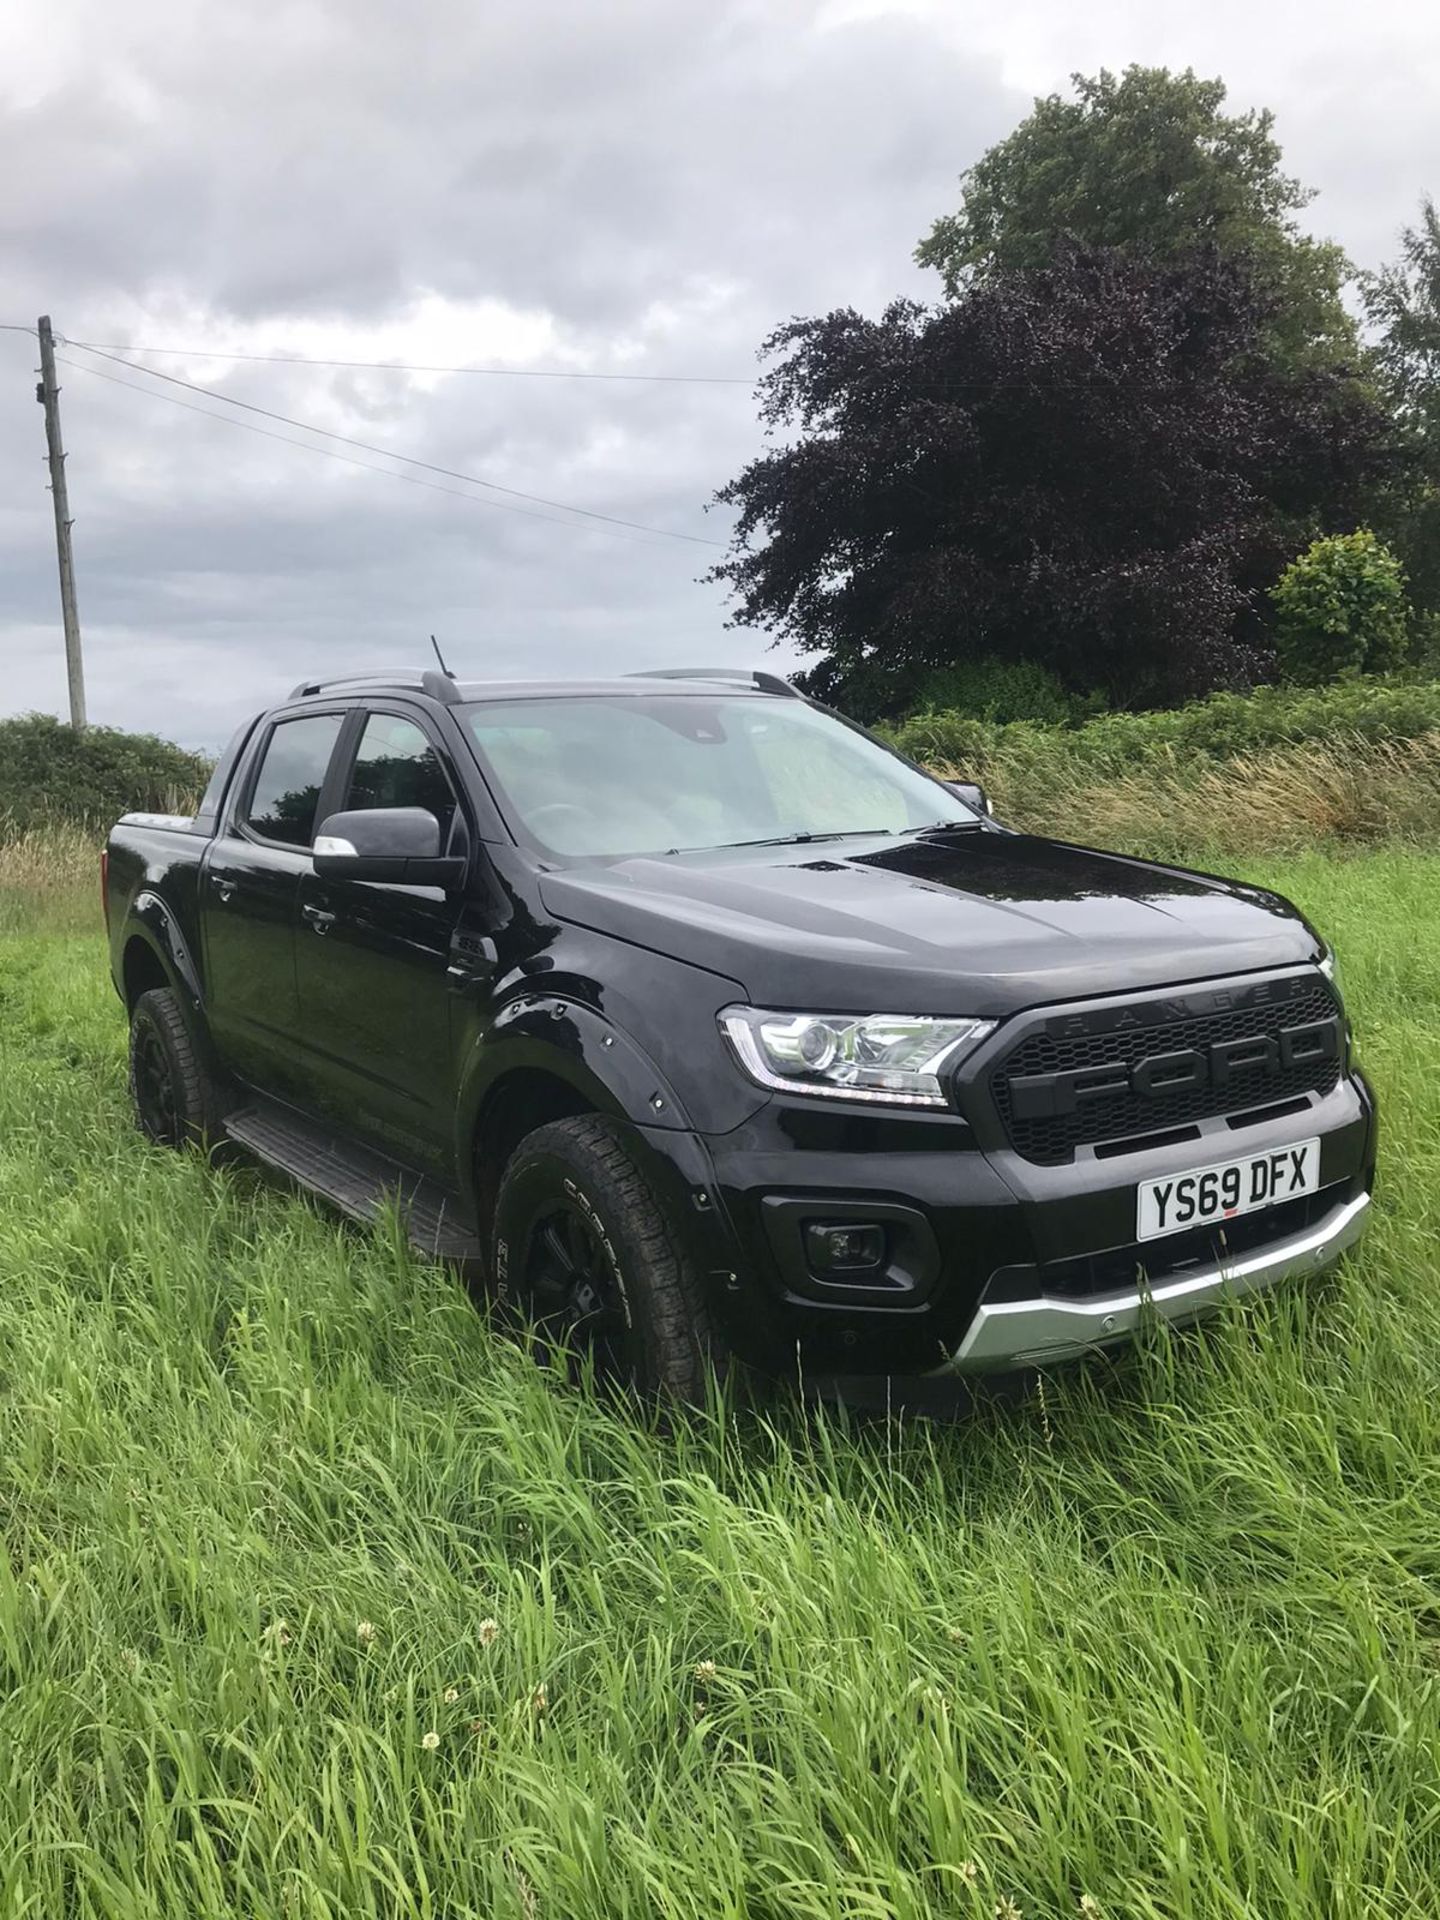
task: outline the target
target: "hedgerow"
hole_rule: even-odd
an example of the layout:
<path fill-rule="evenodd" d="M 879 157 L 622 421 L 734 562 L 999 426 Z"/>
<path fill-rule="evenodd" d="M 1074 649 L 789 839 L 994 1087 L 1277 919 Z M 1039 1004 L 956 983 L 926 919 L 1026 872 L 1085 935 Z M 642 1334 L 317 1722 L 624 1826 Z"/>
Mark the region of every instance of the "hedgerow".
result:
<path fill-rule="evenodd" d="M 1152 712 L 1108 713 L 1073 728 L 1044 727 L 1028 721 L 999 725 L 951 711 L 920 712 L 889 732 L 893 742 L 914 759 L 972 770 L 979 779 L 998 763 L 1017 776 L 1043 777 L 1049 769 L 1099 778 L 1123 776 L 1169 760 L 1196 758 L 1218 760 L 1278 747 L 1311 743 L 1337 747 L 1352 739 L 1375 743 L 1415 739 L 1440 729 L 1440 681 L 1396 676 L 1359 679 L 1323 688 L 1271 686 L 1245 693 L 1221 693 L 1179 708 Z"/>
<path fill-rule="evenodd" d="M 130 733 L 108 727 L 90 727 L 79 732 L 50 715 L 34 713 L 0 721 L 0 839 L 57 823 L 103 830 L 126 810 L 184 810 L 192 804 L 209 777 L 209 761 L 155 735 Z"/>

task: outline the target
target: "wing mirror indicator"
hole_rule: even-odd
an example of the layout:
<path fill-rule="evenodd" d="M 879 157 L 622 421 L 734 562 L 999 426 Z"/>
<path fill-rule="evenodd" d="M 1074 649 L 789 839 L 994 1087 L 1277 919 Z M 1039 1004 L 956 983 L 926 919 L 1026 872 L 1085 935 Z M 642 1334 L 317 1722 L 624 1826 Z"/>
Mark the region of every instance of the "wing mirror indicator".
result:
<path fill-rule="evenodd" d="M 442 854 L 440 823 L 433 813 L 417 806 L 353 810 L 330 815 L 321 825 L 312 849 L 313 868 L 319 877 L 432 886 L 453 890 L 464 883 L 468 864 L 464 857 Z"/>

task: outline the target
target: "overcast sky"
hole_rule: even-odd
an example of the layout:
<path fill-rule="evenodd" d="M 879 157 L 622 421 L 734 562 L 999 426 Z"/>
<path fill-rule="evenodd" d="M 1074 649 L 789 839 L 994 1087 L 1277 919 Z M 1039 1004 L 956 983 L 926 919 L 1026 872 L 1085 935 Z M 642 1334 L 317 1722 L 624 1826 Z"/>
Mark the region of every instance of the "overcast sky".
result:
<path fill-rule="evenodd" d="M 426 634 L 438 632 L 457 672 L 502 677 L 706 663 L 784 663 L 762 634 L 727 629 L 723 594 L 699 582 L 729 524 L 705 502 L 761 444 L 750 386 L 412 375 L 203 359 L 199 351 L 752 379 L 760 338 L 787 316 L 937 291 L 909 256 L 934 217 L 957 203 L 956 176 L 1072 71 L 1155 62 L 1224 76 L 1233 106 L 1272 105 L 1289 168 L 1320 191 L 1308 219 L 1368 267 L 1390 256 L 1423 191 L 1440 191 L 1440 9 L 1400 0 L 1293 5 L 1241 0 L 1011 0 L 978 8 L 929 0 L 429 0 L 250 0 L 243 8 L 181 0 L 55 0 L 0 10 L 0 323 L 48 314 L 68 339 L 190 350 L 136 358 L 179 379 L 501 486 L 666 530 L 636 534 L 376 459 L 66 347 L 61 379 L 91 718 L 210 745 L 304 674 L 425 661 Z M 0 712 L 64 709 L 64 668 L 33 338 L 0 331 Z M 198 406 L 471 496 L 409 484 L 204 417 Z"/>

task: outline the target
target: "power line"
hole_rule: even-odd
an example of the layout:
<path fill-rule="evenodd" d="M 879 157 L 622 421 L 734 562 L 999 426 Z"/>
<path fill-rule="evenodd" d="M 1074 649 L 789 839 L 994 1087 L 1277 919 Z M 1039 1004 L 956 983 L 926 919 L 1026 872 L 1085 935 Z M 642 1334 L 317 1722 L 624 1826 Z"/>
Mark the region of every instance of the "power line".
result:
<path fill-rule="evenodd" d="M 385 362 L 292 355 L 248 353 L 229 350 L 177 348 L 128 343 L 96 343 L 60 336 L 62 344 L 99 352 L 147 354 L 191 359 L 204 358 L 251 363 L 403 373 L 604 381 L 614 382 L 754 387 L 757 376 L 694 375 L 549 368 Z M 35 334 L 35 327 L 15 323 L 0 323 L 0 329 Z"/>
<path fill-rule="evenodd" d="M 442 493 L 488 509 L 503 511 L 541 520 L 579 531 L 574 521 L 560 520 L 553 515 L 503 501 L 488 499 L 385 467 L 284 435 L 267 428 L 229 416 L 107 373 L 102 369 L 69 360 L 57 355 L 57 363 L 138 393 L 147 398 L 179 407 L 239 430 L 244 430 L 312 454 L 375 473 L 403 483 Z M 624 534 L 625 530 L 618 528 L 601 530 Z"/>
<path fill-rule="evenodd" d="M 67 338 L 64 344 L 93 351 L 226 360 L 240 362 L 386 372 L 670 384 L 754 387 L 755 377 L 650 373 L 517 367 L 383 362 L 293 355 L 250 353 L 221 350 L 182 349 L 123 343 L 93 343 Z"/>
<path fill-rule="evenodd" d="M 671 529 L 637 522 L 508 487 L 459 470 L 454 470 L 371 443 L 250 403 L 151 368 L 143 367 L 103 348 L 91 347 L 83 349 L 143 375 L 148 379 L 163 382 L 320 437 L 417 468 L 516 499 L 614 526 L 694 544 L 717 547 L 724 543 Z M 66 341 L 70 347 L 80 347 L 80 342 Z"/>
<path fill-rule="evenodd" d="M 62 344 L 114 357 L 130 353 L 145 353 L 190 358 L 211 358 L 250 363 L 427 374 L 481 375 L 655 383 L 742 386 L 755 390 L 765 377 L 667 375 L 532 368 L 457 366 L 360 361 L 132 345 L 128 343 L 91 343 L 57 335 Z M 973 379 L 949 378 L 929 379 L 923 391 L 932 394 L 971 393 L 987 396 L 1004 391 L 1048 391 L 1052 389 L 1074 389 L 1079 380 L 1036 372 L 1013 376 L 996 375 Z M 34 326 L 0 322 L 0 329 L 35 335 Z M 121 361 L 154 378 L 174 378 L 129 361 Z M 198 386 L 194 389 L 236 405 L 246 404 Z M 1116 378 L 1088 376 L 1092 383 L 1109 388 Z"/>

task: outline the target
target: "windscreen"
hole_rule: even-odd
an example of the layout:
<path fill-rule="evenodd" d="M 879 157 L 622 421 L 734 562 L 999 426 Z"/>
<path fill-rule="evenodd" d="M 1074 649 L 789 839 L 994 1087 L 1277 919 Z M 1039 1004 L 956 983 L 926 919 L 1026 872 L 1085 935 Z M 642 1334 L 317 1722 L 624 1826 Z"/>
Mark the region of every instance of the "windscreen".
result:
<path fill-rule="evenodd" d="M 462 709 L 487 772 L 520 837 L 558 856 L 610 858 L 642 853 L 674 853 L 790 839 L 822 839 L 975 822 L 977 816 L 944 788 L 845 723 L 795 698 L 679 694 L 555 697 L 478 703 Z"/>

